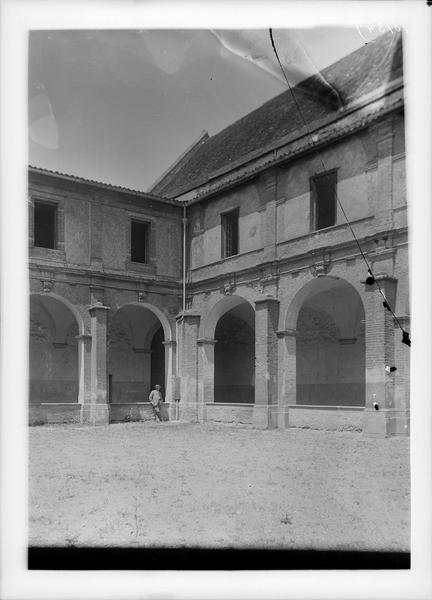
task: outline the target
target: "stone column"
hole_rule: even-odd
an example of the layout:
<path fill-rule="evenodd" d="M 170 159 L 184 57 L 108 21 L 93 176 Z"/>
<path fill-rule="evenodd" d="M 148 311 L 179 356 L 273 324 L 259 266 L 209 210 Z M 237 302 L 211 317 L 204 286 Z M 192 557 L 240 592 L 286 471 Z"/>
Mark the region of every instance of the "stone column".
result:
<path fill-rule="evenodd" d="M 255 401 L 253 415 L 253 426 L 261 428 L 276 428 L 278 419 L 277 390 L 278 350 L 277 332 L 279 316 L 279 300 L 272 297 L 265 297 L 255 301 Z"/>
<path fill-rule="evenodd" d="M 166 384 L 165 397 L 165 401 L 170 404 L 170 418 L 173 419 L 174 403 L 174 394 L 176 371 L 176 340 L 168 340 L 163 342 L 165 350 L 165 378 Z"/>
<path fill-rule="evenodd" d="M 289 425 L 289 406 L 296 404 L 296 330 L 281 330 L 277 331 L 278 343 L 278 403 L 279 407 L 278 416 L 278 427 L 286 429 Z"/>
<path fill-rule="evenodd" d="M 395 373 L 388 373 L 385 368 L 395 366 L 394 319 L 392 315 L 383 305 L 384 300 L 376 285 L 365 285 L 365 310 L 366 374 L 366 396 L 363 431 L 365 435 L 373 437 L 383 437 L 395 434 L 395 416 L 394 393 Z M 376 278 L 390 305 L 395 307 L 396 279 L 382 274 Z M 377 411 L 374 406 L 375 402 L 379 406 Z"/>
<path fill-rule="evenodd" d="M 79 380 L 78 402 L 83 406 L 85 404 L 89 404 L 91 396 L 91 335 L 82 335 L 75 336 L 78 342 L 78 358 Z"/>
<path fill-rule="evenodd" d="M 83 422 L 94 425 L 104 424 L 108 424 L 109 420 L 109 411 L 107 381 L 107 316 L 109 308 L 101 304 L 94 304 L 89 309 L 91 320 L 91 334 L 92 338 L 91 347 L 91 387 L 90 402 L 83 405 Z"/>
<path fill-rule="evenodd" d="M 198 348 L 197 344 L 200 320 L 200 315 L 192 311 L 188 311 L 179 317 L 179 342 L 180 346 L 179 353 L 180 398 L 180 420 L 184 420 L 192 422 L 198 421 Z"/>
<path fill-rule="evenodd" d="M 199 381 L 198 390 L 199 414 L 199 421 L 206 421 L 206 403 L 210 403 L 214 402 L 214 350 L 217 340 L 211 339 L 204 339 L 202 338 L 197 340 L 198 346 Z"/>

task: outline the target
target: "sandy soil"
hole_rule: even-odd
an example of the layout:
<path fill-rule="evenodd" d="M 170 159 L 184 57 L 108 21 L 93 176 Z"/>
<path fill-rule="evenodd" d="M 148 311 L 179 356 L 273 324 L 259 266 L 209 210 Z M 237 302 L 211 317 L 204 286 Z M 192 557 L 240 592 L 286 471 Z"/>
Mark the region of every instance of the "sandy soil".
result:
<path fill-rule="evenodd" d="M 409 501 L 409 440 L 405 438 L 369 439 L 358 433 L 317 431 L 300 429 L 261 431 L 248 427 L 208 424 L 164 423 L 128 423 L 95 428 L 82 426 L 47 426 L 30 428 L 30 504 L 29 543 L 33 545 L 150 546 L 193 546 L 232 547 L 408 550 L 410 530 Z"/>

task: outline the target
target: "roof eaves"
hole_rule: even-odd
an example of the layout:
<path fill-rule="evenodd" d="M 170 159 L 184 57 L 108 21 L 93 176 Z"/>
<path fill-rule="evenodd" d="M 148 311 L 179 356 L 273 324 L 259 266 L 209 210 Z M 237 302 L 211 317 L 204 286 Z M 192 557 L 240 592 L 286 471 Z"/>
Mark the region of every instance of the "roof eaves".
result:
<path fill-rule="evenodd" d="M 169 183 L 173 176 L 175 176 L 176 172 L 189 157 L 193 153 L 210 137 L 207 131 L 203 130 L 198 138 L 172 163 L 148 189 L 148 192 L 151 193 L 159 187 L 163 187 Z"/>
<path fill-rule="evenodd" d="M 263 154 L 261 155 L 262 161 L 258 163 L 258 159 L 251 161 L 249 170 L 247 164 L 243 166 L 242 173 L 227 180 L 221 181 L 219 185 L 215 182 L 210 181 L 183 192 L 182 195 L 186 197 L 181 200 L 177 195 L 178 202 L 188 202 L 188 204 L 194 204 L 202 200 L 227 189 L 233 186 L 257 176 L 261 171 L 265 169 L 298 157 L 299 155 L 325 145 L 337 138 L 343 137 L 352 133 L 364 127 L 378 118 L 385 112 L 389 112 L 403 108 L 403 99 L 399 96 L 389 106 L 379 108 L 360 118 L 356 124 L 352 125 L 345 125 L 337 129 L 334 128 L 324 134 L 317 144 L 306 142 L 302 143 L 306 136 L 299 137 L 288 144 L 291 146 L 298 146 L 286 151 L 283 147 L 272 151 L 273 155 L 267 152 L 267 157 Z M 191 194 L 195 189 L 197 191 L 196 195 Z M 328 123 L 328 127 L 331 128 L 332 123 Z M 203 188 L 201 192 L 198 188 Z M 203 187 L 207 184 L 206 188 Z"/>
<path fill-rule="evenodd" d="M 29 165 L 27 170 L 31 173 L 40 174 L 71 182 L 109 190 L 126 194 L 138 196 L 150 200 L 169 204 L 179 206 L 179 202 L 174 198 L 169 198 L 138 190 L 97 181 L 69 174 Z"/>
<path fill-rule="evenodd" d="M 390 85 L 383 86 L 379 89 L 347 105 L 343 111 L 339 111 L 337 114 L 311 123 L 308 128 L 304 127 L 286 135 L 274 142 L 260 149 L 243 156 L 242 158 L 227 165 L 213 172 L 204 179 L 196 180 L 193 185 L 188 185 L 178 189 L 174 198 L 178 197 L 192 191 L 244 166 L 256 159 L 291 143 L 293 143 L 330 125 L 339 122 L 353 113 L 364 108 L 380 99 L 385 97 L 403 88 L 403 78 L 399 78 Z"/>

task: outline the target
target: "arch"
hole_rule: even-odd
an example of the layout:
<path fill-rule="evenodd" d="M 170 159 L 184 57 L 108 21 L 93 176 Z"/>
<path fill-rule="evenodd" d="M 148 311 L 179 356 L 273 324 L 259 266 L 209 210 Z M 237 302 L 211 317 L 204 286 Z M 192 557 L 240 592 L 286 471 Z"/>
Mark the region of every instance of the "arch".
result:
<path fill-rule="evenodd" d="M 171 340 L 171 329 L 168 319 L 161 310 L 149 303 L 133 302 L 121 305 L 110 318 L 108 332 L 108 370 L 110 390 L 110 401 L 116 404 L 142 402 L 147 401 L 151 388 L 156 365 L 158 376 L 163 372 L 163 379 L 157 382 L 162 386 L 163 393 L 167 393 L 170 388 L 170 383 L 165 365 L 165 357 L 166 351 L 162 342 Z"/>
<path fill-rule="evenodd" d="M 336 290 L 345 286 L 349 286 L 353 294 L 357 296 L 363 307 L 363 304 L 360 295 L 353 285 L 344 279 L 337 277 L 323 276 L 312 280 L 307 283 L 296 293 L 289 306 L 286 316 L 284 325 L 286 330 L 290 331 L 296 329 L 296 326 L 299 312 L 305 301 L 313 296 L 329 290 Z"/>
<path fill-rule="evenodd" d="M 85 327 L 83 318 L 78 310 L 70 301 L 63 297 L 59 295 L 52 292 L 43 293 L 39 292 L 30 292 L 30 301 L 32 298 L 36 299 L 40 299 L 42 304 L 46 311 L 46 299 L 52 299 L 53 301 L 57 301 L 69 309 L 74 316 L 77 324 L 78 328 L 79 335 L 85 335 Z"/>
<path fill-rule="evenodd" d="M 255 375 L 255 310 L 251 303 L 240 295 L 227 295 L 215 303 L 209 312 L 201 327 L 201 341 L 203 345 L 201 354 L 205 395 L 205 399 L 210 402 L 233 403 L 254 403 Z"/>
<path fill-rule="evenodd" d="M 289 359 L 295 361 L 296 404 L 348 406 L 364 406 L 365 396 L 365 335 L 364 326 L 365 312 L 361 296 L 352 284 L 341 278 L 327 277 L 319 277 L 308 282 L 294 296 L 286 315 L 285 328 L 288 333 L 295 333 L 295 356 Z M 289 370 L 293 371 L 293 364 Z"/>
<path fill-rule="evenodd" d="M 202 322 L 200 328 L 200 337 L 206 339 L 213 339 L 215 334 L 216 327 L 219 320 L 224 314 L 243 303 L 247 303 L 254 311 L 254 308 L 250 301 L 243 297 L 238 295 L 227 295 L 215 303 L 206 317 Z"/>
<path fill-rule="evenodd" d="M 152 304 L 145 302 L 128 302 L 118 307 L 111 317 L 113 317 L 120 311 L 128 307 L 136 307 L 140 308 L 147 309 L 155 315 L 159 320 L 162 326 L 164 331 L 165 341 L 173 339 L 171 326 L 169 321 L 166 315 L 157 307 Z"/>
<path fill-rule="evenodd" d="M 77 403 L 79 394 L 79 357 L 77 336 L 84 331 L 84 324 L 81 316 L 72 304 L 58 295 L 49 293 L 31 293 L 30 298 L 29 372 L 30 404 L 49 403 Z"/>

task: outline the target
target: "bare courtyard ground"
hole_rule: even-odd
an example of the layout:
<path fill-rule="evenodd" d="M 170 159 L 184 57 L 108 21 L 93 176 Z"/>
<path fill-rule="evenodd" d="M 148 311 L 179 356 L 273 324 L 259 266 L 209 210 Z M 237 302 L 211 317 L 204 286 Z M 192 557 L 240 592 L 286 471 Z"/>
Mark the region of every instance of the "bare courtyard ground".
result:
<path fill-rule="evenodd" d="M 261 431 L 250 428 L 208 424 L 164 423 L 130 423 L 98 427 L 62 425 L 30 428 L 30 504 L 29 541 L 30 545 L 151 546 L 184 546 L 342 549 L 409 550 L 409 440 L 405 438 L 371 439 L 354 432 L 329 432 L 297 429 Z"/>

